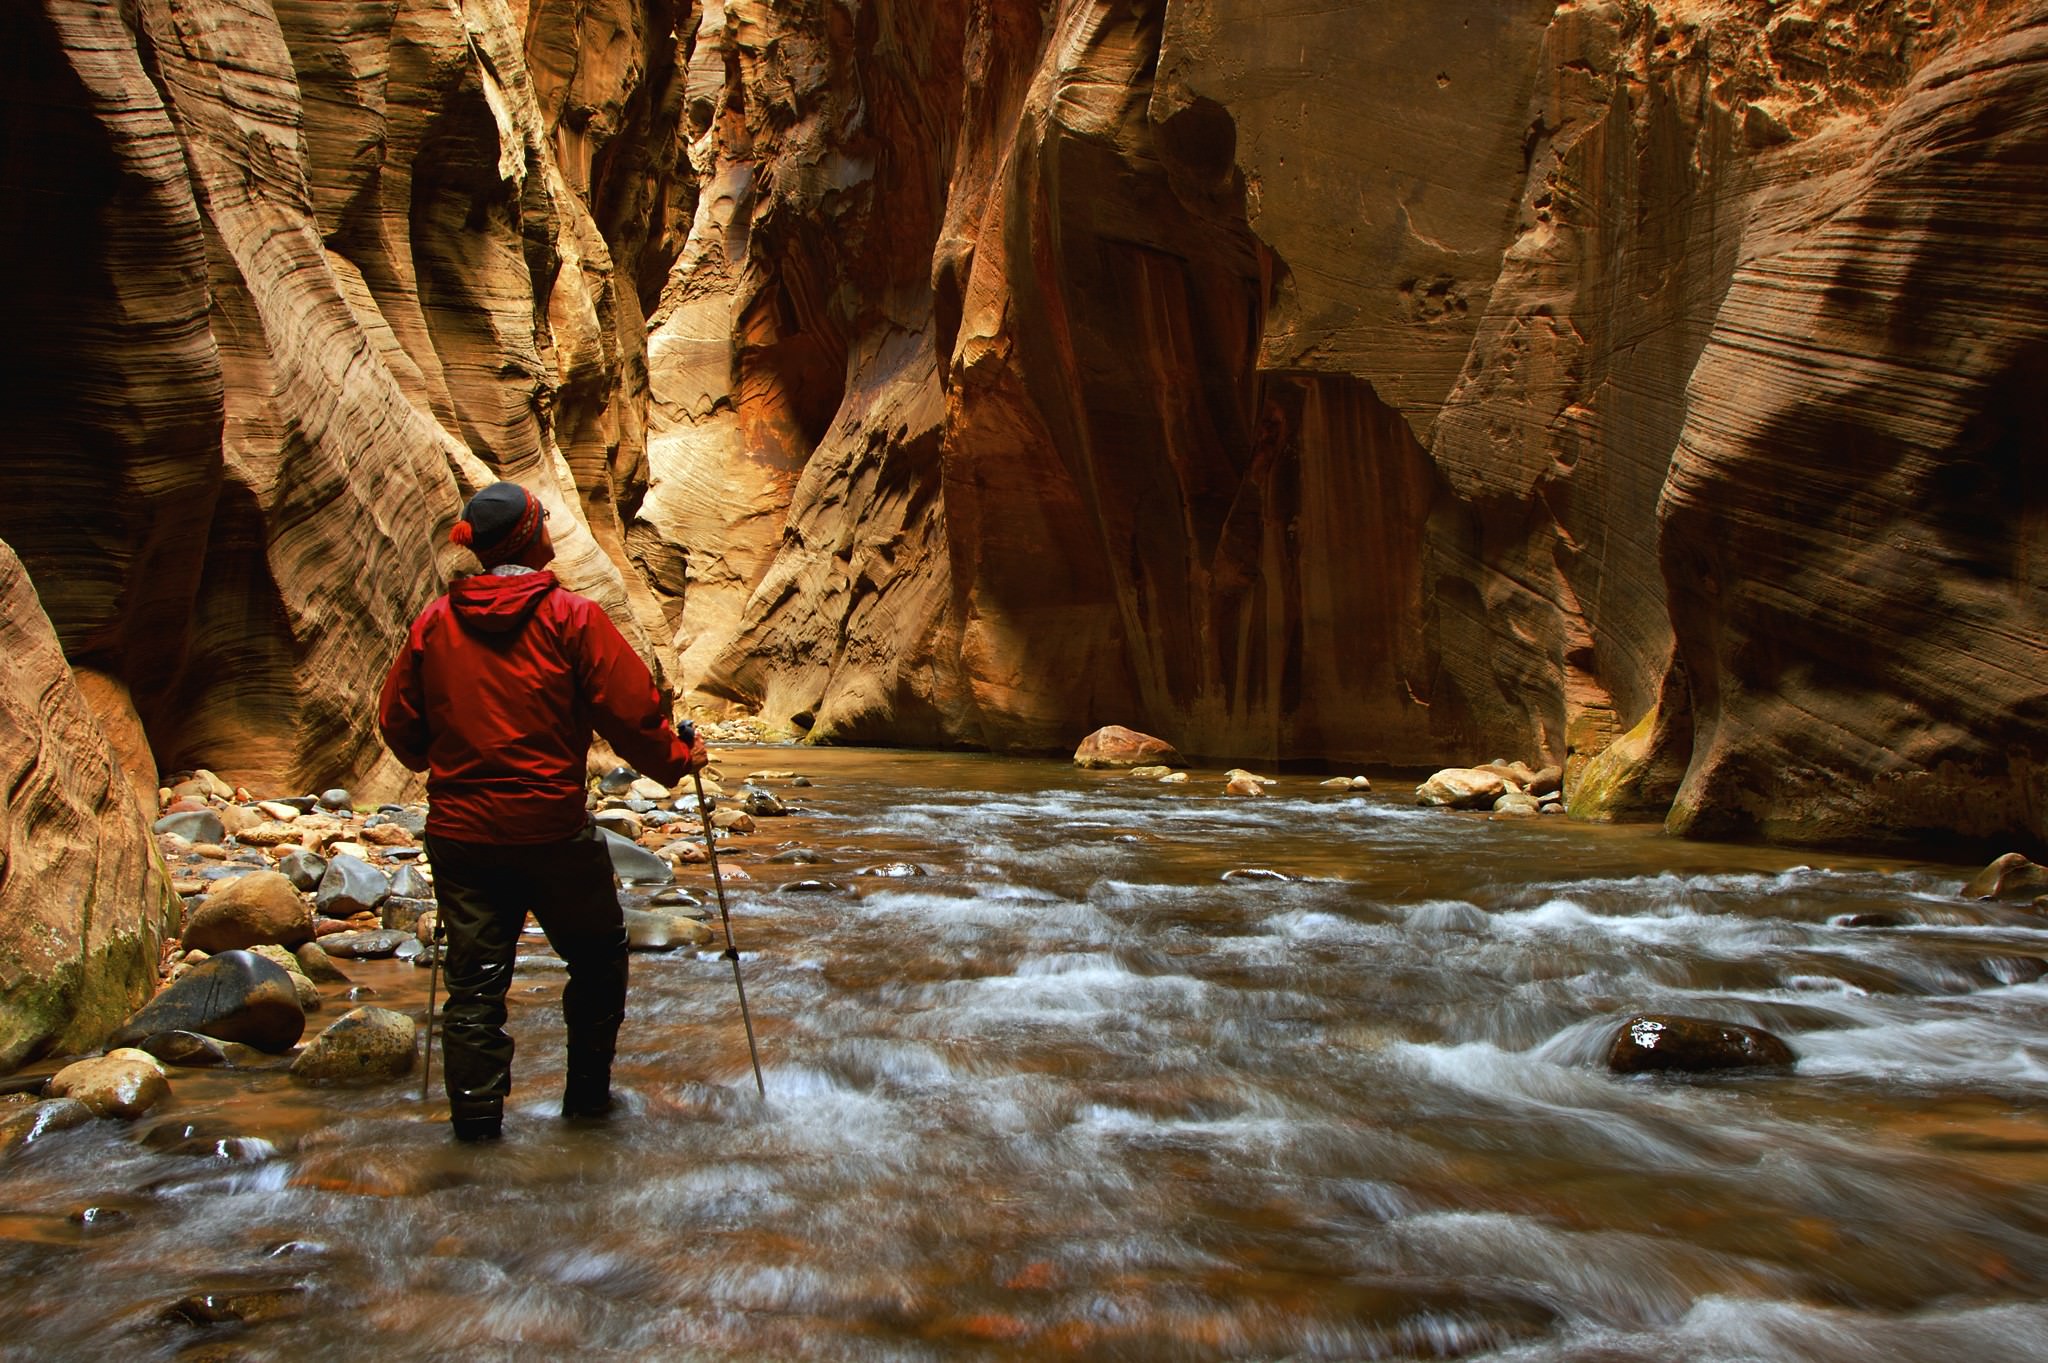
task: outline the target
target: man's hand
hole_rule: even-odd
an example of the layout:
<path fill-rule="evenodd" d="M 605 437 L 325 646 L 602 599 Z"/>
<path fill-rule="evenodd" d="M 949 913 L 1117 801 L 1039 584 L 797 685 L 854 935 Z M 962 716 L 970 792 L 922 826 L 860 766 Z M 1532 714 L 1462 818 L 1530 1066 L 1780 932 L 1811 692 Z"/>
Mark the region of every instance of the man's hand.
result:
<path fill-rule="evenodd" d="M 701 731 L 693 734 L 688 764 L 685 769 L 685 775 L 700 772 L 708 765 L 709 757 L 707 745 Z"/>

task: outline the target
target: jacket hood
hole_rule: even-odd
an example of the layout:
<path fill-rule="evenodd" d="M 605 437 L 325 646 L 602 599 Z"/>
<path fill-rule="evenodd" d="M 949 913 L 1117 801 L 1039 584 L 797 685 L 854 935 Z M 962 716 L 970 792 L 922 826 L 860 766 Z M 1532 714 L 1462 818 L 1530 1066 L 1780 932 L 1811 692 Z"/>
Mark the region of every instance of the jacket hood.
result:
<path fill-rule="evenodd" d="M 555 575 L 547 570 L 507 576 L 486 574 L 462 578 L 452 585 L 449 592 L 451 610 L 464 626 L 487 634 L 508 634 L 518 631 L 531 616 L 538 605 L 558 584 Z"/>

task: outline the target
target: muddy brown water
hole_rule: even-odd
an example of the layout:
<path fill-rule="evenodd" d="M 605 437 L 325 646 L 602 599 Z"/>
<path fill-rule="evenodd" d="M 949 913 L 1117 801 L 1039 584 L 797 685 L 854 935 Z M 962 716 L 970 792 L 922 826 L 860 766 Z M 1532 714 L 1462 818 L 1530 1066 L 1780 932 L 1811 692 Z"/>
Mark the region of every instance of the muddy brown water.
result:
<path fill-rule="evenodd" d="M 2011 1360 L 2048 1358 L 2048 985 L 2031 981 L 2048 935 L 2023 913 L 1955 899 L 1967 868 L 1670 841 L 1655 831 L 1457 817 L 1287 779 L 1265 800 L 1223 799 L 1215 772 L 1177 789 L 1035 761 L 908 753 L 736 750 L 725 769 L 795 768 L 816 785 L 782 792 L 807 807 L 741 842 L 731 897 L 770 1095 L 756 1102 L 728 966 L 712 952 L 637 956 L 618 1073 L 627 1112 L 602 1131 L 558 1123 L 560 966 L 530 937 L 512 992 L 518 1079 L 502 1146 L 459 1148 L 414 1083 L 351 1091 L 304 1090 L 280 1073 L 176 1071 L 173 1107 L 129 1127 L 105 1122 L 44 1139 L 0 1168 L 0 1357 L 136 1359 L 996 1359 Z M 1792 1073 L 1682 1080 L 1612 1078 L 1599 1060 L 1618 1021 L 1639 1008 L 1701 1014 L 1771 1027 L 1800 1055 Z M 425 972 L 381 962 L 352 968 L 383 1005 L 424 1011 Z M 823 864 L 768 861 L 785 843 L 816 849 Z M 1899 928 L 1843 927 L 1852 914 L 1894 914 Z M 914 878 L 858 874 L 890 861 L 923 868 Z M 1289 881 L 1222 877 L 1250 867 L 1285 872 Z"/>

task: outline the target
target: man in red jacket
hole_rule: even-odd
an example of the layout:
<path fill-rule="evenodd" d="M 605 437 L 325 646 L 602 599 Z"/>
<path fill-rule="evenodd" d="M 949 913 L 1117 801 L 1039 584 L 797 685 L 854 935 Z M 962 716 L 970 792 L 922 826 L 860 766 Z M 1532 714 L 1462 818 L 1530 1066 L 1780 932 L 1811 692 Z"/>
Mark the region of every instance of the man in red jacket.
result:
<path fill-rule="evenodd" d="M 587 753 L 594 728 L 634 768 L 670 786 L 706 763 L 705 747 L 686 721 L 678 734 L 648 670 L 598 605 L 561 587 L 546 567 L 555 554 L 545 510 L 518 484 L 500 481 L 471 497 L 450 538 L 474 551 L 477 562 L 416 619 L 382 689 L 378 723 L 388 747 L 408 768 L 429 772 L 426 842 L 447 941 L 444 1077 L 455 1136 L 468 1142 L 499 1137 L 513 1054 L 504 1005 L 518 939 L 529 909 L 569 969 L 562 1004 L 568 1037 L 564 1117 L 601 1117 L 611 1109 L 610 1070 L 627 988 L 627 940 L 607 846 L 586 812 Z"/>

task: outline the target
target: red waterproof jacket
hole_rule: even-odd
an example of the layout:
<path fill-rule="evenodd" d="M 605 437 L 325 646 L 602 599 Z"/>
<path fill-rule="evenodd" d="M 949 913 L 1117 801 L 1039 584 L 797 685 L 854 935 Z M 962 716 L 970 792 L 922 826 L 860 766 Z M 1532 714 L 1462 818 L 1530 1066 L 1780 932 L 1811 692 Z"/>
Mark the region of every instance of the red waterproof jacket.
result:
<path fill-rule="evenodd" d="M 381 691 L 378 723 L 388 747 L 408 768 L 429 772 L 429 834 L 472 843 L 538 843 L 573 837 L 586 823 L 586 761 L 593 728 L 634 768 L 669 786 L 686 775 L 694 733 L 686 722 L 680 735 L 672 728 L 648 670 L 596 603 L 560 587 L 552 572 L 529 571 L 510 575 L 487 574 L 460 579 L 416 619 Z"/>

